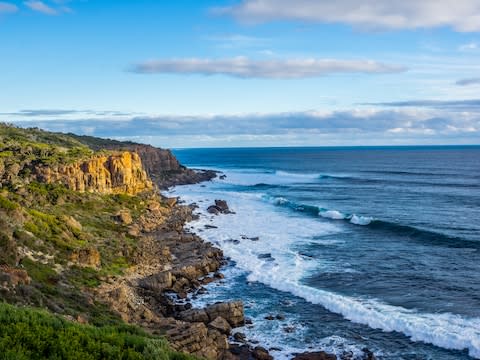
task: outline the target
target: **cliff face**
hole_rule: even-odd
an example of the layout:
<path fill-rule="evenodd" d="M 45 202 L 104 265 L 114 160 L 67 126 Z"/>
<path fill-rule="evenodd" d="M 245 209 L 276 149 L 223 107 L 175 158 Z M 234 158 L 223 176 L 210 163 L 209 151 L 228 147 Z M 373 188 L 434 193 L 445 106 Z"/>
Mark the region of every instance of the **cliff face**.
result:
<path fill-rule="evenodd" d="M 101 156 L 95 156 L 88 160 L 66 165 L 54 165 L 46 166 L 42 165 L 34 168 L 33 175 L 37 181 L 50 184 L 55 183 L 60 183 L 65 185 L 68 189 L 81 192 L 96 192 L 106 194 L 111 194 L 124 193 L 133 195 L 146 190 L 152 189 L 153 185 L 143 167 L 142 162 L 138 154 L 126 151 L 116 154 Z"/>
<path fill-rule="evenodd" d="M 165 172 L 180 171 L 185 169 L 178 161 L 173 154 L 169 150 L 158 148 L 148 145 L 137 144 L 129 146 L 129 150 L 133 151 L 139 154 L 145 167 L 150 175 L 161 174 L 159 173 Z"/>
<path fill-rule="evenodd" d="M 71 136 L 95 151 L 101 150 L 128 151 L 132 151 L 138 153 L 141 159 L 147 173 L 152 180 L 159 188 L 164 189 L 177 185 L 192 184 L 213 179 L 217 174 L 213 171 L 195 171 L 182 166 L 170 150 L 158 148 L 150 145 L 127 142 L 122 142 L 114 140 L 102 139 L 86 136 L 78 136 L 71 134 Z"/>

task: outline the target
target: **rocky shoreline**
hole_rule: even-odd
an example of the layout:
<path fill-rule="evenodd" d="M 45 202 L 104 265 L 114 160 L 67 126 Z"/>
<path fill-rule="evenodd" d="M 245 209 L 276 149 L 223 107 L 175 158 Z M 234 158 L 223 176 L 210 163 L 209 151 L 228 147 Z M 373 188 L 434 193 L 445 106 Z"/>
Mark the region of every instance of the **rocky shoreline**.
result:
<path fill-rule="evenodd" d="M 184 223 L 193 220 L 193 207 L 178 204 L 175 198 L 161 197 L 161 203 L 170 204 L 170 211 L 166 215 L 164 208 L 153 198 L 150 203 L 148 215 L 128 226 L 130 232 L 139 236 L 139 247 L 135 255 L 136 263 L 126 274 L 103 279 L 103 284 L 94 290 L 93 297 L 106 303 L 127 322 L 138 325 L 152 333 L 165 336 L 174 350 L 189 353 L 206 359 L 233 359 L 244 358 L 271 359 L 267 351 L 261 348 L 252 349 L 246 345 L 238 346 L 238 336 L 237 345 L 229 343 L 229 336 L 232 329 L 244 325 L 245 321 L 242 301 L 235 301 L 213 304 L 201 309 L 192 309 L 192 305 L 187 301 L 188 294 L 201 295 L 205 290 L 203 286 L 213 281 L 220 280 L 223 276 L 219 271 L 225 260 L 221 250 L 203 241 L 199 236 L 184 231 Z"/>
<path fill-rule="evenodd" d="M 168 339 L 173 349 L 209 359 L 251 359 L 268 360 L 273 358 L 265 348 L 250 344 L 241 332 L 232 332 L 233 329 L 250 324 L 251 320 L 245 318 L 242 302 L 237 300 L 212 304 L 202 308 L 192 308 L 192 304 L 188 301 L 189 295 L 197 297 L 206 292 L 205 285 L 215 281 L 221 281 L 224 277 L 220 270 L 226 261 L 221 250 L 206 242 L 200 237 L 185 230 L 185 224 L 195 219 L 193 212 L 196 206 L 179 204 L 177 198 L 167 198 L 157 193 L 161 203 L 168 204 L 170 209 L 167 215 L 155 199 L 150 202 L 148 215 L 128 227 L 130 233 L 139 237 L 140 244 L 136 256 L 136 265 L 125 275 L 106 279 L 103 285 L 96 289 L 94 296 L 104 301 L 127 322 L 138 325 L 154 334 L 163 335 Z M 225 201 L 217 200 L 209 209 L 210 213 L 218 215 L 232 213 Z M 320 352 L 300 354 L 294 359 L 336 359 L 335 355 Z M 212 173 L 202 173 L 199 179 L 211 179 Z"/>

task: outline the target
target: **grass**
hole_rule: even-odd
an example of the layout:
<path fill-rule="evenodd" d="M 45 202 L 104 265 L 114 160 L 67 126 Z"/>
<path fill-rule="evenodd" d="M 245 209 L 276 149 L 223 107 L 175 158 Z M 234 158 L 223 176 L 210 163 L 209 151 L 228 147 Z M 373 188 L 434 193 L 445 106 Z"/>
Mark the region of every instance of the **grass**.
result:
<path fill-rule="evenodd" d="M 174 352 L 168 346 L 167 342 L 162 338 L 152 336 L 135 327 L 127 325 L 121 325 L 98 327 L 71 322 L 42 310 L 30 308 L 20 308 L 0 302 L 0 359 L 9 360 L 63 359 L 68 360 L 80 359 L 84 360 L 107 359 L 117 359 L 128 360 L 132 359 L 189 360 L 194 358 L 188 355 Z"/>

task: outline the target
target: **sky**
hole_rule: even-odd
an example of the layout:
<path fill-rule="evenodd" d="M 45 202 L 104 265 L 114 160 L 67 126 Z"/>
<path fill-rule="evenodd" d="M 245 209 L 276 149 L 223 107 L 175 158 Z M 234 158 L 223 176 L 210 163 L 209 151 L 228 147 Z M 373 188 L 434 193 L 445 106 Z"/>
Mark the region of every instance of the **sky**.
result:
<path fill-rule="evenodd" d="M 26 1 L 0 0 L 0 120 L 20 126 L 130 140 L 166 147 L 296 146 L 480 144 L 480 1 L 476 0 L 290 0 L 121 0 L 64 0 Z"/>

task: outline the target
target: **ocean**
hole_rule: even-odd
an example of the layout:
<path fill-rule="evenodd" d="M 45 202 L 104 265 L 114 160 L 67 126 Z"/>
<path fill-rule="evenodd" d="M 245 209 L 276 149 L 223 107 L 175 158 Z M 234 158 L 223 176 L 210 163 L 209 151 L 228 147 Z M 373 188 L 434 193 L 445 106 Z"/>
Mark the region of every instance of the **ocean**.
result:
<path fill-rule="evenodd" d="M 364 347 L 373 351 L 378 359 L 463 359 L 480 358 L 480 147 L 450 147 L 245 148 L 176 150 L 175 154 L 185 166 L 220 170 L 227 178 L 196 185 L 179 186 L 169 191 L 170 195 L 180 196 L 186 203 L 197 203 L 199 219 L 190 223 L 188 228 L 222 249 L 230 262 L 224 269 L 225 280 L 208 285 L 208 293 L 192 300 L 196 305 L 229 299 L 244 300 L 246 316 L 253 320 L 253 324 L 240 329 L 249 338 L 270 349 L 275 359 L 289 359 L 294 352 L 322 350 L 348 358 L 361 359 Z M 217 199 L 226 200 L 234 214 L 210 215 L 206 210 Z M 205 228 L 207 224 L 217 228 Z"/>

